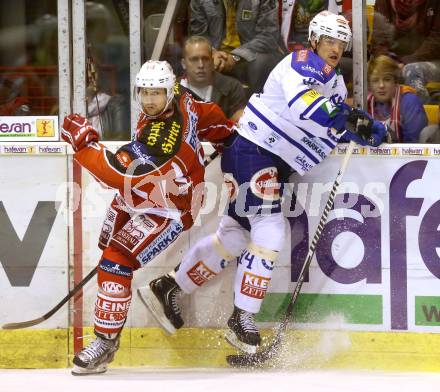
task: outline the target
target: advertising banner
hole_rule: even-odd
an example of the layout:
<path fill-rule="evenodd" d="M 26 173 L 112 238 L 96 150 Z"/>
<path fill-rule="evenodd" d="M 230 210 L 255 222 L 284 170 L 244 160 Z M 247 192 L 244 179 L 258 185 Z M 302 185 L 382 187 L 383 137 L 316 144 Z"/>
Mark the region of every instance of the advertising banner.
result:
<path fill-rule="evenodd" d="M 376 331 L 391 331 L 438 332 L 440 325 L 440 194 L 438 148 L 433 146 L 389 146 L 378 149 L 358 148 L 351 160 L 344 179 L 336 196 L 334 209 L 330 214 L 317 247 L 314 259 L 307 274 L 295 312 L 295 321 L 302 323 L 322 322 L 326 320 L 338 320 L 343 328 Z M 284 212 L 288 220 L 291 240 L 290 246 L 284 251 L 271 283 L 271 291 L 264 304 L 259 321 L 271 321 L 282 315 L 296 282 L 334 179 L 346 147 L 339 147 L 335 152 L 341 159 L 329 159 L 304 177 L 292 176 L 291 188 L 297 195 L 296 201 L 286 194 Z M 286 275 L 290 282 L 286 285 Z"/>
<path fill-rule="evenodd" d="M 34 141 L 58 141 L 59 137 L 58 116 L 0 116 L 0 141 L 19 141 L 23 142 Z"/>
<path fill-rule="evenodd" d="M 38 317 L 47 312 L 67 293 L 69 286 L 69 272 L 68 257 L 69 253 L 68 232 L 69 219 L 67 212 L 68 179 L 67 174 L 66 155 L 28 155 L 12 156 L 0 153 L 0 176 L 2 184 L 0 188 L 0 289 L 0 323 L 23 321 Z M 68 307 L 66 306 L 44 323 L 34 328 L 68 328 Z M 29 146 L 38 152 L 38 146 Z"/>

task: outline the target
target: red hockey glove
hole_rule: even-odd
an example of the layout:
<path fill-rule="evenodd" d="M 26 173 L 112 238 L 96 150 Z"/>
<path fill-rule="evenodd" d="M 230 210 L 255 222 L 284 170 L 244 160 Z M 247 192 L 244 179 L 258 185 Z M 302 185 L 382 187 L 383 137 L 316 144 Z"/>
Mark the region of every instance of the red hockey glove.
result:
<path fill-rule="evenodd" d="M 72 146 L 75 152 L 79 151 L 83 148 L 87 146 L 88 143 L 93 141 L 97 142 L 99 139 L 99 135 L 97 131 L 92 127 L 89 121 L 85 118 L 77 114 L 71 114 L 66 116 L 63 123 L 61 134 L 62 139 L 68 143 Z"/>

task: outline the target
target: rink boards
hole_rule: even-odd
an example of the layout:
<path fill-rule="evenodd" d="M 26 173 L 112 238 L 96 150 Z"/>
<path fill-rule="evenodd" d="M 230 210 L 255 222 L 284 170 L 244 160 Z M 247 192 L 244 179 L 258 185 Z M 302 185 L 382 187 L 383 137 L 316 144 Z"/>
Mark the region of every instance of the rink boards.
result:
<path fill-rule="evenodd" d="M 282 358 L 284 366 L 315 367 L 344 367 L 407 370 L 440 370 L 439 362 L 440 290 L 439 230 L 440 218 L 440 147 L 429 145 L 389 145 L 378 149 L 358 148 L 351 160 L 333 212 L 330 216 L 298 301 L 291 331 Z M 93 268 L 101 256 L 96 244 L 107 205 L 114 193 L 104 189 L 87 174 L 72 164 L 72 156 L 63 143 L 1 143 L 0 148 L 1 187 L 0 194 L 0 323 L 28 320 L 44 314 L 64 297 L 70 288 Z M 170 338 L 164 334 L 136 296 L 135 289 L 175 266 L 183 253 L 198 238 L 215 230 L 225 197 L 217 158 L 207 169 L 207 202 L 194 228 L 181 236 L 177 243 L 143 269 L 134 274 L 132 305 L 115 364 L 123 366 L 206 367 L 226 366 L 225 354 L 233 352 L 222 339 L 223 329 L 232 309 L 232 288 L 233 266 L 228 267 L 223 277 L 211 282 L 194 296 L 183 298 L 183 314 L 187 327 Z M 275 268 L 270 290 L 258 318 L 262 326 L 268 330 L 283 313 L 315 229 L 344 152 L 342 145 L 325 162 L 303 178 L 293 176 L 291 188 L 286 189 L 283 209 L 288 220 L 287 241 Z M 96 286 L 89 282 L 81 299 L 65 307 L 44 323 L 26 330 L 0 331 L 0 367 L 68 367 L 73 351 L 82 345 L 83 336 L 89 334 Z M 290 195 L 292 188 L 298 196 L 296 204 Z"/>

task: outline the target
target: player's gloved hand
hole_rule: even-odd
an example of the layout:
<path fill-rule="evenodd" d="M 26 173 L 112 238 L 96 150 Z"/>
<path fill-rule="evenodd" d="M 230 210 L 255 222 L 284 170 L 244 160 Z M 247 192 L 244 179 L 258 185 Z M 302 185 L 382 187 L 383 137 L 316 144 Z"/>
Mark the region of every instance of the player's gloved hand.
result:
<path fill-rule="evenodd" d="M 62 139 L 71 145 L 75 152 L 79 151 L 83 148 L 87 146 L 88 143 L 92 142 L 96 142 L 99 140 L 99 136 L 98 132 L 94 129 L 88 120 L 78 114 L 70 114 L 64 118 L 61 134 Z"/>
<path fill-rule="evenodd" d="M 383 123 L 379 121 L 375 120 L 373 120 L 372 130 L 371 135 L 368 140 L 368 144 L 371 146 L 376 147 L 378 146 L 386 139 L 387 135 L 387 129 Z"/>
<path fill-rule="evenodd" d="M 348 113 L 345 125 L 345 131 L 343 135 L 343 139 L 348 140 L 352 140 L 359 144 L 364 146 L 368 145 L 376 147 L 382 143 L 387 133 L 386 127 L 380 122 L 375 120 L 367 113 L 361 110 L 352 108 Z M 343 111 L 347 111 L 346 104 Z"/>

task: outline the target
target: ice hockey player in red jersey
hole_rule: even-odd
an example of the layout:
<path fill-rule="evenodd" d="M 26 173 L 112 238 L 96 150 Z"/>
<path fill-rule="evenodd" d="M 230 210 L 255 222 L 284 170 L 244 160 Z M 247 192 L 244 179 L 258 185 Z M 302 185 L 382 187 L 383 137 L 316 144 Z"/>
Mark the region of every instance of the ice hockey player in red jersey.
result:
<path fill-rule="evenodd" d="M 169 64 L 164 61 L 147 61 L 137 74 L 133 94 L 141 109 L 134 141 L 123 146 L 114 154 L 98 142 L 98 133 L 85 118 L 77 114 L 69 115 L 64 119 L 62 137 L 76 152 L 74 158 L 98 180 L 107 186 L 116 189 L 117 193 L 108 209 L 98 243 L 103 252 L 98 267 L 98 291 L 95 303 L 94 324 L 95 339 L 74 357 L 72 375 L 104 373 L 119 347 L 119 337 L 126 320 L 131 300 L 131 283 L 134 271 L 146 265 L 178 238 L 179 234 L 191 227 L 202 201 L 204 173 L 203 152 L 200 140 L 220 143 L 232 134 L 232 124 L 216 104 L 197 101 L 188 91 L 175 83 L 175 76 Z"/>

